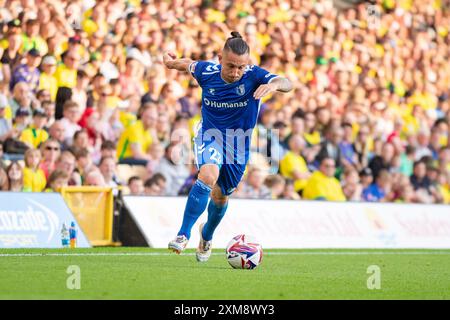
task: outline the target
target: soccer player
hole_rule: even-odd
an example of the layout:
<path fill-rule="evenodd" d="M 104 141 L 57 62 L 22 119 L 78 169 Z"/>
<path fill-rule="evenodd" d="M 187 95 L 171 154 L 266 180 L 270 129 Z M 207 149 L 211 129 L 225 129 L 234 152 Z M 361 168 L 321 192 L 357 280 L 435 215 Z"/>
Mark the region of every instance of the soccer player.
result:
<path fill-rule="evenodd" d="M 185 249 L 191 235 L 191 229 L 208 205 L 208 218 L 206 223 L 200 225 L 200 242 L 196 252 L 197 261 L 206 262 L 211 254 L 212 241 L 213 233 L 223 217 L 227 209 L 228 199 L 238 185 L 244 173 L 249 157 L 251 133 L 257 122 L 261 98 L 277 91 L 286 92 L 292 90 L 292 84 L 288 79 L 271 73 L 255 65 L 249 65 L 249 47 L 238 32 L 232 32 L 231 37 L 227 39 L 222 51 L 218 56 L 220 64 L 203 61 L 193 61 L 187 58 L 177 59 L 174 53 L 168 52 L 164 54 L 163 61 L 167 68 L 190 73 L 197 81 L 202 89 L 202 120 L 194 140 L 194 152 L 199 173 L 198 177 L 189 194 L 181 227 L 175 239 L 168 244 L 168 248 L 179 254 Z M 243 138 L 245 143 L 241 142 Z"/>

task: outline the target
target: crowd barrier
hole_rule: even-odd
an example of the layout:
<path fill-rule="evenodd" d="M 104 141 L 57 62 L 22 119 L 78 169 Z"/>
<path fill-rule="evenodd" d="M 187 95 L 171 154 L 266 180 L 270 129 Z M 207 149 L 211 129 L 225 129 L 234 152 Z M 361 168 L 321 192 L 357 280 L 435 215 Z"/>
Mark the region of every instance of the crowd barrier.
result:
<path fill-rule="evenodd" d="M 255 200 L 231 199 L 226 213 L 214 236 L 214 248 L 224 248 L 232 237 L 238 234 L 249 234 L 258 239 L 264 248 L 450 248 L 450 206 L 446 205 L 346 202 L 270 200 Z M 166 248 L 169 241 L 174 238 L 180 227 L 186 201 L 186 197 L 150 197 L 124 196 L 126 212 L 134 223 L 136 232 L 141 233 L 146 245 L 157 248 Z M 194 226 L 188 248 L 196 248 L 199 239 L 198 225 L 207 219 L 206 211 Z M 121 239 L 123 243 L 127 245 L 127 239 Z"/>
<path fill-rule="evenodd" d="M 86 186 L 78 187 L 70 186 L 65 187 L 60 190 L 62 196 L 78 222 L 85 232 L 92 245 L 97 246 L 108 246 L 115 245 L 113 238 L 113 189 L 109 187 L 94 187 Z"/>
<path fill-rule="evenodd" d="M 78 231 L 77 238 L 77 247 L 90 247 L 90 243 L 84 233 L 84 228 L 78 224 L 68 207 L 59 193 L 34 193 L 12 192 L 0 192 L 0 248 L 62 248 L 61 235 L 62 224 L 65 223 L 68 228 L 72 222 L 76 222 L 76 227 Z"/>

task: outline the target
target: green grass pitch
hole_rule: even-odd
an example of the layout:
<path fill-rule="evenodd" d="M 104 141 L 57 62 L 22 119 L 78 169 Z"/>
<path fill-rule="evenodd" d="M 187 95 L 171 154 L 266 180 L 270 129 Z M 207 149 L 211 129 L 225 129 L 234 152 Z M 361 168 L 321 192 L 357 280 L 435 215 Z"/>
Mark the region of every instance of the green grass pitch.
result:
<path fill-rule="evenodd" d="M 181 300 L 202 299 L 217 300 L 238 299 L 291 299 L 295 300 L 308 299 L 450 299 L 450 250 L 265 250 L 262 264 L 256 270 L 234 270 L 228 265 L 223 249 L 215 249 L 209 262 L 201 264 L 196 261 L 192 249 L 179 256 L 165 250 L 145 248 L 94 248 L 90 249 L 0 249 L 0 299 L 144 299 Z M 79 266 L 81 289 L 68 289 L 67 281 L 74 274 L 66 272 L 71 265 Z M 378 266 L 380 273 L 380 289 L 368 289 L 368 279 L 373 276 L 370 266 Z"/>

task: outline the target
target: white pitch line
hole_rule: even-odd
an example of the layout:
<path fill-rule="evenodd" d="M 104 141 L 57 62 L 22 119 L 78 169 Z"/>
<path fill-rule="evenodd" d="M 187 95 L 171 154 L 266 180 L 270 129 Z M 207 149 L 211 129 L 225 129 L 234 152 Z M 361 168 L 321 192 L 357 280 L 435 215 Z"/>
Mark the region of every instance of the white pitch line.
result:
<path fill-rule="evenodd" d="M 329 251 L 307 252 L 264 252 L 264 254 L 269 256 L 276 255 L 282 256 L 287 255 L 359 255 L 450 255 L 450 250 L 448 251 L 406 251 L 401 252 L 395 251 L 344 251 L 338 252 Z M 56 257 L 73 256 L 164 256 L 175 255 L 174 253 L 154 252 L 139 252 L 133 253 L 131 252 L 127 253 L 121 252 L 115 253 L 100 252 L 96 253 L 10 253 L 0 254 L 0 257 L 35 257 L 52 256 Z M 191 256 L 195 255 L 195 253 L 184 253 L 181 255 Z M 213 255 L 223 255 L 224 253 L 215 252 Z"/>

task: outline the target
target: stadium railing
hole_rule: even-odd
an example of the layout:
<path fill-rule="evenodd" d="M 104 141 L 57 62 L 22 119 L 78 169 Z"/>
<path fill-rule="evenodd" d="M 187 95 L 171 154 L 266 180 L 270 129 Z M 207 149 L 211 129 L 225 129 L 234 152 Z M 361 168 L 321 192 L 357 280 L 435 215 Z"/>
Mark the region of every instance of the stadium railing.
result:
<path fill-rule="evenodd" d="M 113 188 L 110 187 L 72 186 L 61 188 L 60 192 L 66 203 L 76 218 L 78 223 L 86 235 L 93 246 L 116 246 L 121 244 L 113 240 L 113 221 L 114 199 Z"/>

